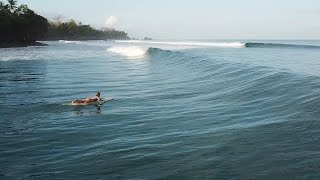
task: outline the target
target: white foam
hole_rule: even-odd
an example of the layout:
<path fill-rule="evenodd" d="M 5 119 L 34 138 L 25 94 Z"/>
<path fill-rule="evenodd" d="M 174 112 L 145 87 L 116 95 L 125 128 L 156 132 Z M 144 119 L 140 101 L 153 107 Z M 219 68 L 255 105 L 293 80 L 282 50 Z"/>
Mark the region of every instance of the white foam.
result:
<path fill-rule="evenodd" d="M 136 57 L 145 55 L 147 51 L 147 48 L 145 48 L 137 46 L 114 46 L 116 47 L 111 47 L 106 50 L 109 52 L 110 52 L 118 54 L 129 57 Z"/>
<path fill-rule="evenodd" d="M 245 43 L 237 42 L 199 42 L 183 41 L 179 42 L 171 41 L 173 42 L 167 41 L 149 41 L 131 40 L 118 40 L 114 42 L 123 43 L 128 43 L 147 44 L 154 44 L 165 45 L 169 45 L 188 46 L 194 46 L 213 47 L 245 47 Z"/>
<path fill-rule="evenodd" d="M 73 43 L 77 44 L 81 42 L 79 41 L 73 41 L 63 40 L 59 40 L 60 43 Z"/>

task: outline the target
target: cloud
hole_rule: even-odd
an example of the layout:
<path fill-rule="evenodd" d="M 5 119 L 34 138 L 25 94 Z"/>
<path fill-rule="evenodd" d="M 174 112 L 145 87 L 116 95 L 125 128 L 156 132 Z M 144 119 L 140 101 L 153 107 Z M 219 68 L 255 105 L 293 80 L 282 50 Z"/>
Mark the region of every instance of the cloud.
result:
<path fill-rule="evenodd" d="M 118 23 L 118 18 L 114 16 L 109 16 L 106 21 L 106 26 L 109 28 L 114 28 Z"/>

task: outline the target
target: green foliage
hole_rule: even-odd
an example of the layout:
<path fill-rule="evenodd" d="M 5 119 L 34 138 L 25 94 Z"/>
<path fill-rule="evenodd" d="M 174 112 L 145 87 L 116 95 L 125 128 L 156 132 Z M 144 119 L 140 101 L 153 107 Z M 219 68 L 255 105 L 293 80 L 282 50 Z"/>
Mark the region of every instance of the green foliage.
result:
<path fill-rule="evenodd" d="M 44 36 L 47 31 L 48 23 L 47 19 L 35 13 L 29 9 L 27 5 L 21 5 L 17 7 L 16 4 L 17 2 L 14 0 L 8 0 L 9 4 L 5 5 L 2 1 L 0 4 L 0 41 L 5 42 L 33 42 Z"/>
<path fill-rule="evenodd" d="M 106 29 L 98 30 L 88 25 L 84 25 L 80 22 L 78 23 L 74 20 L 70 20 L 66 22 L 62 22 L 58 16 L 57 21 L 48 23 L 47 19 L 35 13 L 35 12 L 28 8 L 28 6 L 24 4 L 17 6 L 17 0 L 8 0 L 8 5 L 0 1 L 0 42 L 33 42 L 37 40 L 56 40 L 60 39 L 75 40 L 83 40 L 118 39 L 129 39 L 126 33 L 122 31 L 117 31 L 113 29 Z"/>
<path fill-rule="evenodd" d="M 10 6 L 6 4 L 1 1 L 0 2 L 0 15 L 9 14 L 11 13 L 9 7 Z"/>
<path fill-rule="evenodd" d="M 24 4 L 21 5 L 17 8 L 14 10 L 14 12 L 16 15 L 31 14 L 32 14 L 32 12 L 29 8 L 28 10 L 28 6 Z"/>
<path fill-rule="evenodd" d="M 50 22 L 49 25 L 48 32 L 48 36 L 47 36 L 49 40 L 62 40 L 60 39 L 69 40 L 87 40 L 120 39 L 129 39 L 128 35 L 125 32 L 112 29 L 104 29 L 98 30 L 94 28 L 89 25 L 84 25 L 80 22 L 78 23 L 74 20 L 72 19 L 66 22 L 61 22 L 59 17 L 55 22 Z"/>

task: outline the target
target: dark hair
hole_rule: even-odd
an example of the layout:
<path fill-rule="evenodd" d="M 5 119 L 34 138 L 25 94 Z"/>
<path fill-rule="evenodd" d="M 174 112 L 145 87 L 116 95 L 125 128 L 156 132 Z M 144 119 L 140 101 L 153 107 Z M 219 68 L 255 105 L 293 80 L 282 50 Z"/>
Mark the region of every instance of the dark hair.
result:
<path fill-rule="evenodd" d="M 98 92 L 97 91 L 96 96 L 100 96 L 100 92 Z"/>

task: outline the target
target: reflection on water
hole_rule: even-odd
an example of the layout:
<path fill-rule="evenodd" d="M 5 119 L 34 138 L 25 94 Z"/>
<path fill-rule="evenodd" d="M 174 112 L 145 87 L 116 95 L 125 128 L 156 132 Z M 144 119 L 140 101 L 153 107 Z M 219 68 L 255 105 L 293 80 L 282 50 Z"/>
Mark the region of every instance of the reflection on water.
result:
<path fill-rule="evenodd" d="M 81 106 L 77 106 L 73 107 L 73 112 L 74 110 L 75 115 L 93 115 L 98 114 L 96 115 L 100 115 L 104 114 L 102 112 L 103 107 L 102 106 L 92 105 L 94 108 L 90 108 Z"/>

